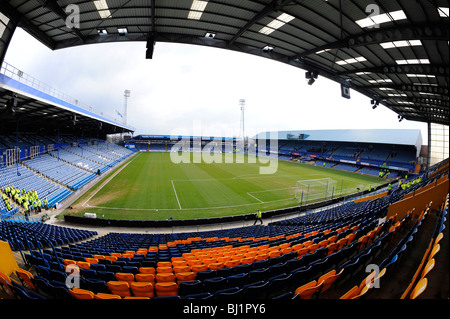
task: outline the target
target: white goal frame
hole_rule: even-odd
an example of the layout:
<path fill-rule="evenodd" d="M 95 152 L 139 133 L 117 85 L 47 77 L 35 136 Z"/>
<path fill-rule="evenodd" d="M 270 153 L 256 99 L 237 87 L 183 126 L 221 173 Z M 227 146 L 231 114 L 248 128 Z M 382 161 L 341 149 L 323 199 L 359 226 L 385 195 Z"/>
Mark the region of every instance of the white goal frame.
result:
<path fill-rule="evenodd" d="M 300 180 L 296 181 L 295 194 L 295 199 L 304 203 L 321 200 L 325 200 L 333 197 L 336 192 L 337 181 L 330 178 L 319 178 L 321 179 Z"/>

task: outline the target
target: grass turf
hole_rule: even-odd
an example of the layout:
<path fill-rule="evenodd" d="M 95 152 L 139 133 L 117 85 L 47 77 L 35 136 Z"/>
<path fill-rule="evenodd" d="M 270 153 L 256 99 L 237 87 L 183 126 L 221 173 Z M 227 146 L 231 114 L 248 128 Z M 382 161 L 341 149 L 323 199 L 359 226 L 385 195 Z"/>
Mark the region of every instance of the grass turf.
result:
<path fill-rule="evenodd" d="M 279 160 L 277 171 L 273 174 L 259 174 L 259 168 L 269 164 L 250 163 L 246 155 L 243 163 L 227 163 L 223 160 L 219 163 L 193 163 L 193 153 L 190 163 L 175 163 L 171 160 L 170 153 L 139 153 L 114 171 L 106 176 L 89 190 L 74 203 L 72 210 L 66 210 L 63 214 L 71 214 L 82 215 L 87 212 L 96 213 L 98 217 L 116 219 L 159 220 L 168 218 L 179 219 L 205 218 L 250 213 L 257 209 L 268 210 L 299 205 L 299 200 L 294 198 L 296 181 L 330 178 L 336 182 L 332 191 L 334 196 L 355 193 L 357 188 L 364 189 L 384 183 L 386 180 L 371 176 Z M 331 196 L 330 191 L 326 195 Z"/>

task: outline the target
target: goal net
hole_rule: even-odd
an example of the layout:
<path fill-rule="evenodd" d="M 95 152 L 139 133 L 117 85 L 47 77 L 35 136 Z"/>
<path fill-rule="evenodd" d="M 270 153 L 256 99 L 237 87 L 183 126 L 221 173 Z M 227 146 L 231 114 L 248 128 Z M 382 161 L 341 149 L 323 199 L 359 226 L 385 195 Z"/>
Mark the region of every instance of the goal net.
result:
<path fill-rule="evenodd" d="M 330 178 L 321 178 L 323 179 L 300 180 L 296 182 L 295 194 L 295 198 L 303 203 L 303 204 L 320 201 L 332 198 L 335 195 L 337 182 Z"/>

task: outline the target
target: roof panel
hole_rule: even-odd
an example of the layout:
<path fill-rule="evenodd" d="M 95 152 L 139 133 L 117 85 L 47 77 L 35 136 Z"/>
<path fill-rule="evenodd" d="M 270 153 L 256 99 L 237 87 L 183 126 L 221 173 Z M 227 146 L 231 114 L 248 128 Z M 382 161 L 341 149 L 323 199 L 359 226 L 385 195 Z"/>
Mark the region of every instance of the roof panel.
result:
<path fill-rule="evenodd" d="M 43 5 L 38 1 L 11 0 L 0 2 L 0 11 L 21 18 L 21 23 L 27 31 L 53 50 L 79 45 L 112 41 L 146 41 L 151 34 L 156 41 L 167 41 L 219 47 L 267 57 L 307 70 L 318 70 L 320 75 L 341 83 L 351 80 L 351 87 L 370 98 L 381 90 L 372 87 L 380 83 L 376 80 L 392 79 L 392 84 L 396 86 L 393 94 L 404 94 L 412 99 L 417 96 L 404 89 L 414 83 L 437 84 L 441 92 L 441 114 L 444 106 L 444 116 L 440 124 L 447 124 L 449 119 L 448 103 L 449 49 L 448 17 L 440 17 L 437 7 L 449 7 L 449 0 L 345 0 L 305 0 L 301 1 L 285 0 L 208 0 L 200 20 L 187 19 L 192 4 L 192 0 L 105 0 L 113 18 L 102 19 L 92 1 L 80 0 L 46 0 Z M 65 28 L 64 10 L 69 3 L 80 6 L 81 30 Z M 283 12 L 295 18 L 268 35 L 258 32 Z M 421 39 L 423 46 L 385 49 L 379 43 Z M 397 101 L 385 91 L 382 104 L 397 111 Z M 418 61 L 427 58 L 431 65 L 397 64 L 398 60 Z M 433 107 L 421 109 L 422 122 L 433 117 Z M 363 56 L 365 61 L 338 65 L 335 61 L 352 59 Z M 415 120 L 418 114 L 409 108 L 399 108 L 407 120 L 409 113 Z M 124 37 L 117 36 L 117 28 L 126 26 L 129 34 Z M 412 79 L 404 74 L 425 74 L 433 77 Z M 103 37 L 97 33 L 97 28 L 105 28 L 111 36 Z M 367 18 L 373 20 L 363 27 L 355 22 Z M 261 49 L 266 46 L 275 47 L 270 56 Z M 207 31 L 217 35 L 213 41 L 204 37 Z M 402 19 L 391 21 L 395 16 L 394 12 L 400 12 Z M 405 102 L 415 103 L 418 109 L 422 104 L 417 99 Z"/>

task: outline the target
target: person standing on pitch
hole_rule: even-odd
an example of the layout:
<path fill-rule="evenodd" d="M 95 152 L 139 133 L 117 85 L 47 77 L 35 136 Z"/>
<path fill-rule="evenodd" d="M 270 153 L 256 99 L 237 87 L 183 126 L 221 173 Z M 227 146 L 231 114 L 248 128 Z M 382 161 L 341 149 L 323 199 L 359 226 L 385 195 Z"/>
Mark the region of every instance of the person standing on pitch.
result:
<path fill-rule="evenodd" d="M 263 224 L 262 218 L 262 214 L 261 210 L 258 209 L 256 213 L 256 218 L 254 224 L 254 226 L 259 219 L 261 225 L 262 224 Z"/>

